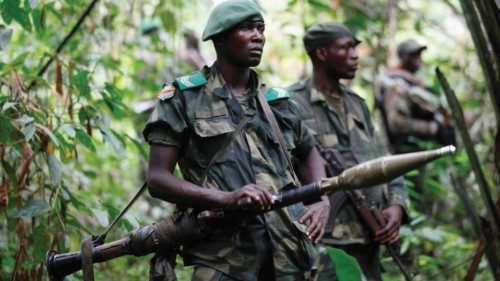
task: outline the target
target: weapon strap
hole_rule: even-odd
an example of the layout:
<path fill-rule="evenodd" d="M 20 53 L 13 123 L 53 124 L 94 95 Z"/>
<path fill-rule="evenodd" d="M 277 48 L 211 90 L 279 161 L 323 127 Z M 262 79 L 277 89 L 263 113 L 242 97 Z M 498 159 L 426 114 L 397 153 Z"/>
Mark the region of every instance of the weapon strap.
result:
<path fill-rule="evenodd" d="M 88 238 L 82 241 L 81 246 L 82 266 L 83 280 L 86 281 L 94 281 L 93 262 L 93 255 L 92 257 L 93 249 L 93 237 L 88 237 Z"/>
<path fill-rule="evenodd" d="M 245 114 L 243 118 L 241 119 L 236 128 L 232 133 L 227 135 L 222 144 L 221 144 L 216 152 L 211 159 L 207 166 L 205 167 L 203 175 L 199 184 L 202 185 L 203 183 L 206 179 L 208 172 L 208 171 L 213 164 L 214 164 L 216 160 L 227 147 L 242 131 L 247 123 L 249 119 L 249 117 Z"/>
<path fill-rule="evenodd" d="M 301 184 L 293 168 L 293 165 L 289 154 L 286 148 L 286 145 L 282 133 L 273 113 L 270 107 L 263 94 L 263 90 L 259 90 L 258 94 L 258 98 L 259 102 L 268 121 L 271 126 L 274 139 L 276 140 L 280 148 L 282 153 L 286 159 L 288 166 L 290 172 L 296 185 Z"/>

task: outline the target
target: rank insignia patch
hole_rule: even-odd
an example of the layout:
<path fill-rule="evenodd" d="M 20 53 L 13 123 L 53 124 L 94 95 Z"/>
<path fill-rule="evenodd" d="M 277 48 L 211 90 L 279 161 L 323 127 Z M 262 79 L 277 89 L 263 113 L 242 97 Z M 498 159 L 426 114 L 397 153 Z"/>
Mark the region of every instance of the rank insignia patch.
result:
<path fill-rule="evenodd" d="M 174 96 L 175 91 L 175 87 L 172 84 L 168 83 L 164 83 L 164 84 L 161 91 L 160 92 L 156 94 L 156 97 L 161 100 L 165 100 L 170 98 Z"/>

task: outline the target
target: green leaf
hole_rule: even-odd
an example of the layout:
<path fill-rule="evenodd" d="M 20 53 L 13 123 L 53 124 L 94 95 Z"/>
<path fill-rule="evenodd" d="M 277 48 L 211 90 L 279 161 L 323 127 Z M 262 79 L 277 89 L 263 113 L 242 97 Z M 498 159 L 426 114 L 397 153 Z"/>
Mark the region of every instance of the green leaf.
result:
<path fill-rule="evenodd" d="M 13 125 L 11 124 L 10 120 L 6 118 L 3 114 L 0 114 L 0 143 L 7 144 L 11 141 L 11 135 L 14 131 L 15 130 Z"/>
<path fill-rule="evenodd" d="M 93 208 L 91 209 L 94 215 L 97 219 L 100 225 L 104 227 L 107 227 L 109 223 L 108 217 L 106 212 L 103 211 L 99 209 Z"/>
<path fill-rule="evenodd" d="M 104 123 L 103 118 L 99 118 L 98 126 L 106 142 L 112 146 L 120 155 L 124 155 L 125 153 L 124 147 L 122 143 L 113 133 L 109 128 L 107 124 Z"/>
<path fill-rule="evenodd" d="M 5 0 L 0 3 L 0 7 L 2 16 L 5 22 L 9 24 L 14 20 L 20 24 L 26 31 L 31 31 L 31 22 L 28 15 L 29 13 L 28 11 L 20 7 L 20 0 Z"/>
<path fill-rule="evenodd" d="M 46 156 L 46 160 L 48 167 L 51 181 L 51 185 L 56 186 L 54 185 L 58 185 L 61 181 L 62 169 L 61 164 L 57 158 L 53 154 L 49 154 Z"/>
<path fill-rule="evenodd" d="M 0 28 L 0 50 L 5 50 L 10 42 L 11 38 L 12 38 L 13 30 L 10 28 Z"/>
<path fill-rule="evenodd" d="M 3 106 L 2 107 L 2 112 L 3 112 L 9 109 L 15 107 L 13 106 L 17 105 L 17 102 L 7 102 L 9 101 L 5 102 Z"/>
<path fill-rule="evenodd" d="M 76 134 L 75 130 L 71 125 L 67 124 L 63 124 L 61 127 L 61 129 L 67 136 L 71 138 L 75 138 Z"/>
<path fill-rule="evenodd" d="M 362 272 L 355 258 L 349 255 L 342 250 L 330 247 L 326 247 L 328 254 L 335 266 L 336 273 L 339 281 L 362 281 Z"/>
<path fill-rule="evenodd" d="M 21 124 L 21 125 L 25 125 L 34 121 L 34 118 L 25 114 L 21 117 L 15 120 L 17 122 Z"/>
<path fill-rule="evenodd" d="M 36 130 L 36 126 L 34 122 L 31 122 L 29 123 L 23 127 L 22 133 L 24 134 L 25 138 L 25 139 L 28 143 L 32 138 Z"/>
<path fill-rule="evenodd" d="M 89 73 L 89 72 L 85 70 L 78 73 L 74 76 L 71 79 L 70 83 L 75 86 L 75 88 L 79 91 L 81 95 L 87 98 L 90 97 L 90 89 L 88 77 Z"/>
<path fill-rule="evenodd" d="M 60 143 L 58 139 L 49 129 L 42 125 L 38 124 L 36 124 L 36 126 L 43 130 L 49 137 L 55 146 L 58 147 L 60 146 Z"/>
<path fill-rule="evenodd" d="M 9 64 L 11 67 L 16 68 L 22 67 L 24 64 L 25 59 L 26 59 L 29 54 L 29 52 L 25 52 L 19 55 L 12 61 Z"/>
<path fill-rule="evenodd" d="M 96 150 L 91 138 L 84 130 L 77 128 L 75 130 L 75 136 L 78 141 L 83 145 L 90 150 L 94 152 L 96 152 Z"/>
<path fill-rule="evenodd" d="M 35 217 L 45 213 L 49 212 L 51 208 L 49 204 L 42 200 L 36 200 L 32 201 L 29 201 L 26 205 L 19 209 L 14 211 L 12 217 L 15 218 L 22 218 Z"/>
<path fill-rule="evenodd" d="M 3 160 L 2 161 L 2 167 L 5 172 L 7 175 L 10 181 L 16 183 L 17 181 L 16 169 L 10 164 L 7 161 Z"/>
<path fill-rule="evenodd" d="M 140 142 L 133 138 L 129 136 L 126 136 L 129 138 L 139 151 L 142 157 L 146 159 L 148 156 L 145 148 L 145 144 Z"/>
<path fill-rule="evenodd" d="M 34 241 L 33 245 L 34 255 L 33 255 L 35 264 L 36 263 L 40 263 L 44 261 L 47 250 L 50 246 L 50 235 L 46 228 L 44 224 L 40 224 L 34 229 L 33 234 Z"/>

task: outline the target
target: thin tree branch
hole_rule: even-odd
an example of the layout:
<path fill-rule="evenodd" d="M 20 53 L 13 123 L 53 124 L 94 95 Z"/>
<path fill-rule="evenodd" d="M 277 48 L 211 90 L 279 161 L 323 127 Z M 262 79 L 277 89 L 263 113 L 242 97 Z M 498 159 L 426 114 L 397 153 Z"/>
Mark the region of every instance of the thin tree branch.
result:
<path fill-rule="evenodd" d="M 79 28 L 83 22 L 86 17 L 89 16 L 90 12 L 91 12 L 95 5 L 99 0 L 93 0 L 87 7 L 83 14 L 80 17 L 69 33 L 65 36 L 63 40 L 58 46 L 55 52 L 55 53 L 45 64 L 39 71 L 37 74 L 37 77 L 41 77 L 45 72 L 53 61 L 64 47 L 66 44 L 73 36 Z M 28 91 L 32 89 L 32 87 L 36 85 L 36 80 L 32 81 L 27 90 Z"/>

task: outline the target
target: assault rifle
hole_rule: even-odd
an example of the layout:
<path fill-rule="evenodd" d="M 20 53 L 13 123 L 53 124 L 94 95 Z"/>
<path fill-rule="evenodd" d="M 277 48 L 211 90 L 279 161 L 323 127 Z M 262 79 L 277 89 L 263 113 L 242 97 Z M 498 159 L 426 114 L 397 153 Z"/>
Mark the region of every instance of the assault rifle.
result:
<path fill-rule="evenodd" d="M 364 222 L 370 229 L 373 234 L 384 228 L 386 224 L 380 212 L 375 203 L 365 196 L 361 190 L 342 190 L 331 196 L 347 197 L 353 204 L 357 210 Z M 323 157 L 328 163 L 329 170 L 333 175 L 337 175 L 348 169 L 342 156 L 337 149 L 322 149 L 321 153 Z M 388 252 L 404 276 L 406 281 L 410 281 L 411 279 L 402 262 L 399 254 L 400 250 L 400 246 L 398 242 L 385 245 Z M 345 200 L 338 200 L 339 203 Z M 336 206 L 335 207 L 340 208 L 340 206 Z M 331 217 L 329 221 L 332 221 Z"/>
<path fill-rule="evenodd" d="M 150 225 L 141 227 L 133 231 L 127 237 L 106 244 L 93 246 L 90 253 L 91 263 L 97 263 L 106 261 L 126 255 L 142 256 L 155 252 L 165 254 L 175 253 L 180 247 L 217 233 L 218 226 L 244 220 L 249 217 L 261 214 L 266 211 L 248 209 L 250 210 L 222 211 L 217 211 L 219 219 L 215 221 L 211 220 L 208 222 L 200 218 L 199 213 L 195 212 L 187 212 L 168 217 Z M 454 153 L 456 147 L 448 146 L 440 149 L 382 157 L 359 164 L 344 171 L 338 176 L 324 179 L 320 181 L 297 188 L 281 192 L 273 196 L 274 201 L 271 210 L 288 206 L 302 202 L 309 202 L 323 195 L 327 195 L 340 190 L 351 190 L 373 186 L 392 180 L 437 158 Z M 52 281 L 63 280 L 65 276 L 82 269 L 82 252 L 64 253 L 60 254 L 50 249 L 46 256 L 46 265 L 48 273 Z"/>

